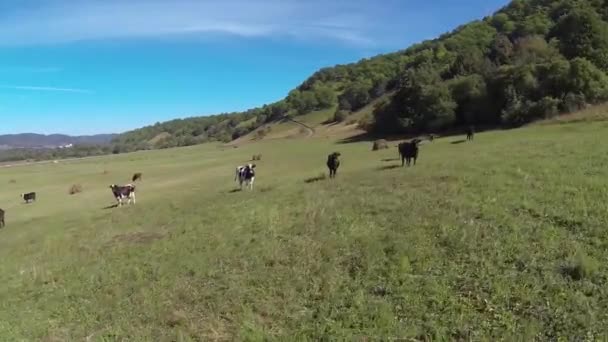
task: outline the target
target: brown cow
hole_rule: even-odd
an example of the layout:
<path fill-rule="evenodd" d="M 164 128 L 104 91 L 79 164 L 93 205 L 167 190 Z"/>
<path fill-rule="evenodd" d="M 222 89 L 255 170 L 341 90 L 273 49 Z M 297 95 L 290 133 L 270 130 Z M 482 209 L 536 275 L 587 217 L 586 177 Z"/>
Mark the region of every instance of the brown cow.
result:
<path fill-rule="evenodd" d="M 132 178 L 133 183 L 134 182 L 142 179 L 142 173 L 135 173 Z"/>

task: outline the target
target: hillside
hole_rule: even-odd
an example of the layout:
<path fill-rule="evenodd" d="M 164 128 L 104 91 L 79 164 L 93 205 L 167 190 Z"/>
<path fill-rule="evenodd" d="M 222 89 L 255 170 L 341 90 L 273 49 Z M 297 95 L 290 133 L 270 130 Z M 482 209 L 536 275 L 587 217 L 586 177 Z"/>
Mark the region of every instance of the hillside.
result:
<path fill-rule="evenodd" d="M 283 118 L 305 116 L 312 112 L 332 110 L 339 121 L 344 120 L 380 98 L 386 97 L 369 110 L 362 127 L 377 134 L 401 134 L 440 131 L 466 125 L 503 126 L 517 126 L 567 113 L 608 100 L 608 6 L 605 0 L 515 0 L 492 16 L 466 24 L 434 40 L 427 41 L 398 52 L 320 70 L 289 93 L 284 100 L 240 113 L 233 113 L 207 117 L 199 117 L 160 123 L 121 135 L 114 141 L 117 151 L 185 146 L 217 140 L 226 142 L 237 139 L 263 126 L 272 128 L 284 122 Z M 160 133 L 169 133 L 172 137 L 153 144 L 148 143 Z"/>
<path fill-rule="evenodd" d="M 119 135 L 116 134 L 104 134 L 85 136 L 73 136 L 58 134 L 45 135 L 29 133 L 20 134 L 0 135 L 0 149 L 21 148 L 54 148 L 70 144 L 99 144 L 101 145 L 108 144 Z"/>
<path fill-rule="evenodd" d="M 0 336 L 7 341 L 331 341 L 335 340 L 474 341 L 498 340 L 537 341 L 604 340 L 608 333 L 608 270 L 606 266 L 607 230 L 608 128 L 605 122 L 581 122 L 562 124 L 545 123 L 518 129 L 477 133 L 474 142 L 463 142 L 463 137 L 440 138 L 421 146 L 417 166 L 402 169 L 394 148 L 372 152 L 370 142 L 346 143 L 319 137 L 266 141 L 225 149 L 213 144 L 167 150 L 139 152 L 73 161 L 0 169 L 0 205 L 6 212 L 7 227 L 0 229 Z M 115 209 L 108 184 L 128 181 L 135 171 L 144 173 L 144 180 L 138 184 L 137 205 Z M 254 191 L 238 192 L 233 179 L 234 167 L 248 161 L 252 154 L 260 154 Z M 332 151 L 340 151 L 342 163 L 335 181 L 326 179 L 325 157 Z M 597 107 L 598 112 L 579 112 L 570 117 L 574 122 L 607 114 L 606 108 Z M 22 205 L 19 193 L 36 190 L 38 203 Z M 72 184 L 81 184 L 84 192 L 71 196 L 67 193 Z"/>

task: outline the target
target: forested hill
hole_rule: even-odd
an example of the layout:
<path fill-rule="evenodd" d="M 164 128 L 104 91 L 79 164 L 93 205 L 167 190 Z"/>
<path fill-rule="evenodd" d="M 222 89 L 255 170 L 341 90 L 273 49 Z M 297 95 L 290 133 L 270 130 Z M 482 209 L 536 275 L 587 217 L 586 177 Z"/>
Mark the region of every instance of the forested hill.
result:
<path fill-rule="evenodd" d="M 336 108 L 337 118 L 343 118 L 384 95 L 391 94 L 377 104 L 371 117 L 362 119 L 361 126 L 368 130 L 380 133 L 411 133 L 440 130 L 467 124 L 508 125 L 513 126 L 575 110 L 588 105 L 608 100 L 608 0 L 516 0 L 492 16 L 465 25 L 432 41 L 427 41 L 398 52 L 318 71 L 281 101 L 244 112 L 169 121 L 129 132 L 115 139 L 115 152 L 188 145 L 211 140 L 229 141 L 245 134 L 265 123 L 276 121 L 286 116 L 298 116 L 315 110 Z"/>

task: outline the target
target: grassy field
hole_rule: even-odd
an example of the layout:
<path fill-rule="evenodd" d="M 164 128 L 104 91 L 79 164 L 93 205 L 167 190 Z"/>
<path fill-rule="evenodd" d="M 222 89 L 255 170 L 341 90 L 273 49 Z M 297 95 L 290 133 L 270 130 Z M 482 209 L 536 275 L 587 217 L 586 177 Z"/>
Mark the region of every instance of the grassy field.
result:
<path fill-rule="evenodd" d="M 472 144 L 460 142 L 461 137 L 442 138 L 422 146 L 417 167 L 401 169 L 395 148 L 371 153 L 371 143 L 337 144 L 330 139 L 270 141 L 221 150 L 215 145 L 113 156 L 76 161 L 0 169 L 0 206 L 7 211 L 7 227 L 0 231 L 0 336 L 3 341 L 39 340 L 56 341 L 355 340 L 506 340 L 608 339 L 608 122 L 586 122 L 558 125 L 541 125 L 517 130 L 480 133 Z M 126 183 L 134 172 L 144 172 L 135 206 L 104 210 L 114 203 L 108 184 Z M 264 154 L 257 168 L 256 190 L 235 193 L 234 167 L 247 161 L 255 152 Z M 336 180 L 322 179 L 327 153 L 340 150 L 343 162 Z M 19 193 L 36 190 L 39 197 L 36 204 L 21 205 Z M 84 192 L 71 196 L 67 192 L 72 183 L 83 185 Z"/>

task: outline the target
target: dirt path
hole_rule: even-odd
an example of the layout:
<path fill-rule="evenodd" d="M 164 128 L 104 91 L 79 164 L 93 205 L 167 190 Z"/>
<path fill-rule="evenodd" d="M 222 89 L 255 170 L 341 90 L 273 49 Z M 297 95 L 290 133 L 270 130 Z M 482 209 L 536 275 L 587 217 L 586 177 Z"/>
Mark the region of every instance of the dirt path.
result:
<path fill-rule="evenodd" d="M 314 128 L 303 123 L 295 120 L 289 117 L 284 117 L 283 120 L 290 121 L 305 128 L 307 130 L 307 134 L 306 138 L 309 138 L 315 135 L 315 130 Z"/>

